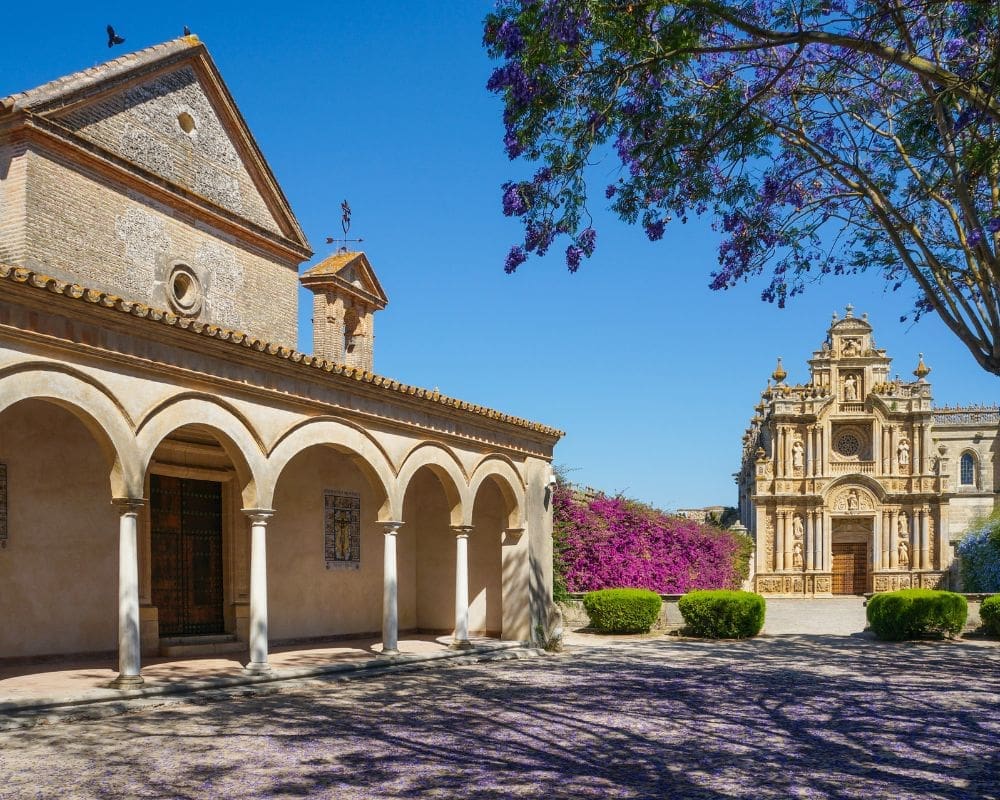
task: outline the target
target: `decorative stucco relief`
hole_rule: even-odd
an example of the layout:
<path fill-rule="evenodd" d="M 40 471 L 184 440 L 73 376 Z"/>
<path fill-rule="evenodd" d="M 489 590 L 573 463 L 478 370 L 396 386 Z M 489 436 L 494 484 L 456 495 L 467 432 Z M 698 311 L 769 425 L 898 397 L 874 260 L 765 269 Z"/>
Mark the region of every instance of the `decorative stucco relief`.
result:
<path fill-rule="evenodd" d="M 123 244 L 126 259 L 132 267 L 120 278 L 124 290 L 130 293 L 128 299 L 147 300 L 155 278 L 155 267 L 159 256 L 169 252 L 171 248 L 171 241 L 166 229 L 165 221 L 142 207 L 131 206 L 115 219 L 115 235 Z"/>

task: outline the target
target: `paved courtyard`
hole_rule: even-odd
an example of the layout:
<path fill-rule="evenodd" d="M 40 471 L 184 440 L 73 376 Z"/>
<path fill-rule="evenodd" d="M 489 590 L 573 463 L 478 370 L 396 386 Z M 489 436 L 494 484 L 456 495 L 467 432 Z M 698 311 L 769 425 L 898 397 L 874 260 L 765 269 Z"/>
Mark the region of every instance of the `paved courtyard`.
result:
<path fill-rule="evenodd" d="M 0 734 L 0 798 L 375 798 L 392 797 L 497 798 L 518 796 L 556 798 L 997 798 L 1000 750 L 1000 647 L 994 642 L 880 644 L 866 636 L 790 635 L 726 644 L 657 637 L 603 645 L 598 638 L 561 656 L 396 673 L 364 681 L 314 680 L 259 696 L 177 701 L 101 720 L 66 722 Z"/>

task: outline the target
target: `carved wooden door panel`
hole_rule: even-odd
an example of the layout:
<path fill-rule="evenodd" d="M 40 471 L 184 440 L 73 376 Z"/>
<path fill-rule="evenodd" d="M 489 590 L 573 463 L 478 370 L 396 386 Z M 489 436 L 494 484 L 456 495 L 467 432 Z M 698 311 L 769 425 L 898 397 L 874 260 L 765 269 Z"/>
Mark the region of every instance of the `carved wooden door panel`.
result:
<path fill-rule="evenodd" d="M 833 566 L 833 581 L 832 590 L 833 594 L 863 594 L 867 589 L 868 563 L 867 544 L 862 542 L 846 542 L 840 543 L 834 542 L 832 546 Z"/>
<path fill-rule="evenodd" d="M 160 636 L 215 634 L 224 632 L 222 565 L 222 502 L 221 483 L 152 475 L 151 480 L 151 519 L 152 601 L 158 610 Z"/>

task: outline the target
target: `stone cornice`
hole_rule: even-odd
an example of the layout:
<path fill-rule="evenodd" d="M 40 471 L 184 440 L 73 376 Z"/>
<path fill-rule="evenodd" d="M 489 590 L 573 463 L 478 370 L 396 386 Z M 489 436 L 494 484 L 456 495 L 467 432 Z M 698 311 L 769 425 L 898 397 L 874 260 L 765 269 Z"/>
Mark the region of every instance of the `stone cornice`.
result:
<path fill-rule="evenodd" d="M 44 292 L 79 303 L 81 312 L 89 311 L 112 323 L 111 314 L 127 322 L 126 331 L 138 320 L 149 326 L 148 333 L 153 333 L 155 326 L 164 334 L 184 340 L 187 347 L 203 352 L 209 347 L 225 358 L 251 362 L 252 366 L 273 372 L 288 370 L 297 377 L 315 381 L 318 377 L 333 387 L 397 402 L 402 401 L 425 411 L 433 409 L 464 422 L 511 428 L 539 439 L 550 446 L 565 434 L 560 430 L 432 391 L 403 383 L 359 369 L 304 354 L 291 348 L 254 338 L 243 333 L 188 319 L 107 293 L 69 283 L 22 268 L 0 264 L 0 280 L 5 288 L 35 293 L 37 298 Z M 269 363 L 252 363 L 266 358 Z"/>

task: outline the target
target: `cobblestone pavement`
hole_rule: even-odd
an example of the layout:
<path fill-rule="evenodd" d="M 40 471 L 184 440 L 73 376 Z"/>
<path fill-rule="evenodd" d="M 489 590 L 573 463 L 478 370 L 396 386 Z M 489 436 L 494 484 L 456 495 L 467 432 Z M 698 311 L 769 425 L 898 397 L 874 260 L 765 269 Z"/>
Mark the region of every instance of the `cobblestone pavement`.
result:
<path fill-rule="evenodd" d="M 733 644 L 656 638 L 579 647 L 561 656 L 435 669 L 354 682 L 317 680 L 262 696 L 176 702 L 107 719 L 61 723 L 0 735 L 0 798 L 474 798 L 532 797 L 537 798 L 920 798 L 997 798 L 1000 750 L 1000 646 L 995 642 L 941 642 L 885 644 L 859 636 L 771 636 Z"/>

